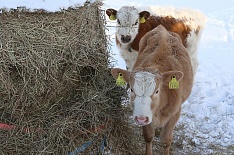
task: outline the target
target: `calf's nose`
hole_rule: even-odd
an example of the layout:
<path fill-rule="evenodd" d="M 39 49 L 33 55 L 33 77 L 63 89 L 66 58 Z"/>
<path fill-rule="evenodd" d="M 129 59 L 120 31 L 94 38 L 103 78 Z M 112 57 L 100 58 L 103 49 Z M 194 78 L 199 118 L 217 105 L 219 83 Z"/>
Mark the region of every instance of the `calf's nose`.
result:
<path fill-rule="evenodd" d="M 149 118 L 146 116 L 141 116 L 139 117 L 135 116 L 134 120 L 137 125 L 143 126 L 148 125 L 149 121 Z"/>
<path fill-rule="evenodd" d="M 128 36 L 121 35 L 121 41 L 122 43 L 126 43 L 130 42 L 131 38 L 131 36 L 126 35 Z"/>

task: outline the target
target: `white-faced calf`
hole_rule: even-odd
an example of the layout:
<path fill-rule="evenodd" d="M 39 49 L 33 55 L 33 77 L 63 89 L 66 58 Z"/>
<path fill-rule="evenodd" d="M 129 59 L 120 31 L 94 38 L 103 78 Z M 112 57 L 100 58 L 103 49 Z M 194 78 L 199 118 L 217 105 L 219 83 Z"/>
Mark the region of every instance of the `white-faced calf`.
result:
<path fill-rule="evenodd" d="M 155 127 L 162 127 L 162 132 L 160 136 L 160 140 L 164 148 L 164 155 L 169 155 L 169 152 L 172 140 L 172 132 L 180 116 L 181 109 L 181 105 L 190 95 L 193 84 L 194 77 L 190 58 L 187 51 L 182 42 L 178 34 L 166 30 L 163 26 L 160 25 L 148 33 L 140 40 L 139 52 L 132 70 L 130 71 L 117 68 L 112 69 L 111 73 L 116 80 L 120 72 L 122 74 L 124 79 L 129 83 L 131 90 L 131 94 L 130 101 L 133 106 L 133 117 L 136 124 L 142 126 L 144 137 L 146 144 L 146 148 L 145 155 L 152 155 L 152 141 L 155 134 Z"/>

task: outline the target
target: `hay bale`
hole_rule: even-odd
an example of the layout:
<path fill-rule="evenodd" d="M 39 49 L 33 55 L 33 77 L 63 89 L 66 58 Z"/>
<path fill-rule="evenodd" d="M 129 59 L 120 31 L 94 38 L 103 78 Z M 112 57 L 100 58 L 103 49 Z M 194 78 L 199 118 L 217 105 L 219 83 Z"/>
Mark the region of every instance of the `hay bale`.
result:
<path fill-rule="evenodd" d="M 26 8 L 7 11 L 2 8 L 0 15 L 0 107 L 0 123 L 4 123 L 9 124 L 8 129 L 0 129 L 0 154 L 67 154 L 88 141 L 93 141 L 92 145 L 86 149 L 83 153 L 98 152 L 100 147 L 100 143 L 105 135 L 110 143 L 111 151 L 117 154 L 135 154 L 139 153 L 138 144 L 136 138 L 129 127 L 126 117 L 126 109 L 121 106 L 122 97 L 127 94 L 123 89 L 115 87 L 115 83 L 109 72 L 110 60 L 110 51 L 108 42 L 108 38 L 105 34 L 105 17 L 103 11 L 99 8 L 101 4 L 95 3 L 88 6 L 67 9 L 56 12 L 47 12 L 44 10 L 30 11 Z"/>

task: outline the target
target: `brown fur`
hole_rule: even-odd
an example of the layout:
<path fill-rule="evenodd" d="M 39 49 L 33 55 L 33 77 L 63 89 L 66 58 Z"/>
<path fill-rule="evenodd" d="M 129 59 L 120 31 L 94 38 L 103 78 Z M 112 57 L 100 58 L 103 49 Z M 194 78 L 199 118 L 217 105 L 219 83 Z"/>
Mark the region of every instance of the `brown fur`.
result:
<path fill-rule="evenodd" d="M 154 114 L 153 119 L 151 123 L 143 127 L 143 133 L 146 144 L 146 148 L 145 155 L 152 155 L 152 141 L 155 133 L 155 127 L 161 127 L 163 128 L 162 132 L 160 136 L 160 140 L 163 146 L 164 150 L 164 155 L 169 155 L 169 152 L 173 136 L 172 133 L 177 122 L 180 116 L 181 109 L 181 105 L 190 95 L 193 83 L 193 73 L 190 59 L 188 53 L 182 43 L 181 38 L 178 34 L 172 32 L 168 32 L 164 27 L 160 25 L 151 31 L 145 34 L 140 43 L 139 53 L 134 66 L 132 72 L 129 72 L 125 70 L 117 69 L 112 69 L 112 74 L 116 79 L 119 72 L 123 73 L 124 79 L 129 83 L 131 88 L 132 88 L 134 81 L 133 77 L 135 72 L 142 71 L 148 71 L 152 73 L 157 73 L 156 82 L 157 85 L 155 91 L 159 89 L 159 96 L 160 97 L 156 98 L 154 93 L 151 97 L 152 100 L 151 107 Z M 179 81 L 179 89 L 169 89 L 168 84 L 171 78 L 175 74 Z M 135 96 L 131 94 L 131 102 L 133 102 Z"/>
<path fill-rule="evenodd" d="M 178 34 L 181 39 L 184 46 L 187 47 L 186 40 L 187 37 L 191 31 L 190 27 L 185 25 L 183 20 L 179 20 L 172 17 L 166 16 L 168 17 L 150 16 L 146 21 L 145 23 L 141 23 L 139 27 L 138 33 L 131 45 L 131 48 L 137 51 L 139 51 L 139 43 L 141 39 L 145 34 L 153 29 L 159 25 L 161 25 L 165 27 L 168 31 L 173 32 Z M 199 31 L 198 29 L 197 31 Z"/>

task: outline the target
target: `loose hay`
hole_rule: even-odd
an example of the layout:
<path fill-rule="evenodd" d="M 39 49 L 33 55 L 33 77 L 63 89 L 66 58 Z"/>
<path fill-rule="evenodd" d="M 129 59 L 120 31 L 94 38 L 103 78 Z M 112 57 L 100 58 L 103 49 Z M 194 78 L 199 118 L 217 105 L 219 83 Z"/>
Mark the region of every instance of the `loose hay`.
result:
<path fill-rule="evenodd" d="M 127 109 L 121 106 L 121 99 L 126 93 L 123 89 L 115 87 L 115 84 L 108 68 L 110 65 L 110 46 L 108 42 L 108 38 L 105 34 L 105 17 L 103 11 L 99 8 L 101 4 L 95 3 L 88 6 L 67 9 L 52 13 L 41 10 L 31 12 L 26 9 L 11 10 L 9 11 L 2 9 L 0 15 L 0 123 L 5 123 L 13 126 L 7 129 L 0 129 L 0 154 L 20 154 L 24 155 L 31 154 L 67 154 L 88 141 L 93 141 L 93 144 L 82 153 L 87 154 L 100 152 L 100 147 L 103 136 L 107 137 L 111 151 L 117 154 L 137 154 L 141 151 L 138 146 L 137 138 L 132 131 L 128 124 Z"/>

